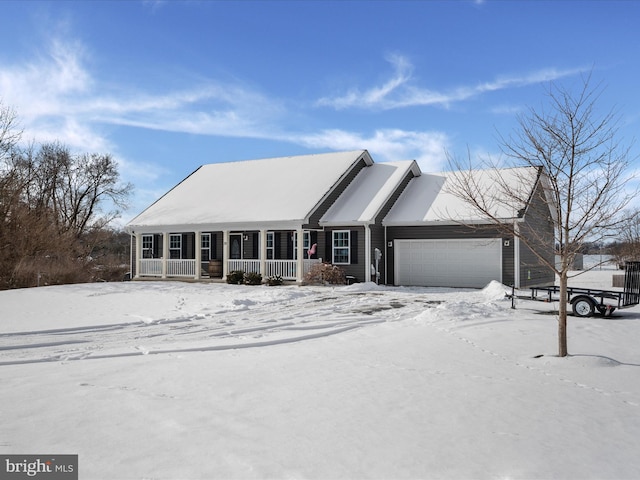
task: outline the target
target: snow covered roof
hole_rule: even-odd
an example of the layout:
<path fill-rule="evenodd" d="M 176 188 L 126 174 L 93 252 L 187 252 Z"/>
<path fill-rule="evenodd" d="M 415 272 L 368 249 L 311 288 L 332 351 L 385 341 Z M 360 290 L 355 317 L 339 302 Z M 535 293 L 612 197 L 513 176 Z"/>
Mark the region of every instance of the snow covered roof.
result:
<path fill-rule="evenodd" d="M 332 190 L 344 175 L 362 158 L 370 166 L 373 162 L 366 150 L 306 155 L 203 165 L 126 225 L 131 232 L 143 228 L 150 232 L 161 228 L 189 226 L 240 228 L 261 227 L 293 227 L 305 222 L 314 209 Z"/>
<path fill-rule="evenodd" d="M 345 226 L 372 222 L 397 188 L 410 171 L 416 176 L 422 174 L 415 160 L 406 161 L 390 162 L 374 164 L 362 169 L 340 196 L 320 220 L 320 225 L 327 226 L 343 225 Z"/>
<path fill-rule="evenodd" d="M 534 167 L 524 167 L 495 170 L 477 170 L 470 172 L 448 172 L 433 174 L 424 174 L 411 180 L 409 184 L 382 222 L 386 226 L 438 224 L 465 222 L 482 222 L 486 220 L 471 206 L 453 193 L 454 178 L 469 174 L 475 188 L 493 205 L 495 218 L 510 219 L 518 217 L 518 212 L 527 206 L 525 199 L 529 198 L 537 182 L 539 170 Z M 507 195 L 507 189 L 516 194 Z"/>
<path fill-rule="evenodd" d="M 453 193 L 454 179 L 465 175 L 492 207 L 497 218 L 514 219 L 526 205 L 540 174 L 535 167 L 423 174 L 414 160 L 374 164 L 366 150 L 351 151 L 210 164 L 202 166 L 127 224 L 128 230 L 150 232 L 219 229 L 295 229 L 308 222 L 315 209 L 330 195 L 335 195 L 335 188 L 362 158 L 366 164 L 319 220 L 321 226 L 362 225 L 373 221 L 411 172 L 414 176 L 381 223 L 386 226 L 435 224 L 485 221 L 478 212 Z M 513 191 L 515 199 L 507 198 Z"/>

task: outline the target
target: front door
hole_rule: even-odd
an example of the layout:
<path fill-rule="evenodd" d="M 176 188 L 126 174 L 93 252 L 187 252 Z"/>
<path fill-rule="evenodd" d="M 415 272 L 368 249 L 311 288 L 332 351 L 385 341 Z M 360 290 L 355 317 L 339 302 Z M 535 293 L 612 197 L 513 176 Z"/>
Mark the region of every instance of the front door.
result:
<path fill-rule="evenodd" d="M 242 259 L 243 257 L 242 253 L 243 249 L 243 244 L 242 246 L 243 239 L 242 234 L 230 234 L 229 238 L 230 242 L 230 249 L 229 253 L 231 259 Z"/>

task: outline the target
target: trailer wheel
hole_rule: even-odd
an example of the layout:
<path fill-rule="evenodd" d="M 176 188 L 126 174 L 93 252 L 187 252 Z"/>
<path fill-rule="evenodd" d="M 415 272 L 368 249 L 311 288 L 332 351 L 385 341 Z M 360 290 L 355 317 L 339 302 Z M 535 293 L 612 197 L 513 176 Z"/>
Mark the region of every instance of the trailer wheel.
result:
<path fill-rule="evenodd" d="M 572 301 L 572 307 L 574 315 L 580 317 L 590 317 L 594 315 L 595 309 L 595 304 L 591 298 L 584 296 L 580 296 L 582 297 L 578 297 Z"/>

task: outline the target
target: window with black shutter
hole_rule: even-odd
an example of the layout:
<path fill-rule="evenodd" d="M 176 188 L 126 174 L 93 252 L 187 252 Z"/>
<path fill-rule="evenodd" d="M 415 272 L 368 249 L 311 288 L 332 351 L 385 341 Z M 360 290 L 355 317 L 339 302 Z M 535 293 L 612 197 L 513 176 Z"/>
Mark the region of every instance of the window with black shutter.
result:
<path fill-rule="evenodd" d="M 154 258 L 154 235 L 142 235 L 142 258 Z"/>
<path fill-rule="evenodd" d="M 343 264 L 351 264 L 351 245 L 350 241 L 351 237 L 351 231 L 347 230 L 336 230 L 332 232 L 333 236 L 332 255 L 333 259 L 333 263 L 338 265 Z"/>
<path fill-rule="evenodd" d="M 201 246 L 200 244 L 201 252 L 201 259 L 204 263 L 208 261 L 212 258 L 211 255 L 211 233 L 202 233 L 201 236 Z"/>
<path fill-rule="evenodd" d="M 182 234 L 169 234 L 169 259 L 182 259 Z"/>

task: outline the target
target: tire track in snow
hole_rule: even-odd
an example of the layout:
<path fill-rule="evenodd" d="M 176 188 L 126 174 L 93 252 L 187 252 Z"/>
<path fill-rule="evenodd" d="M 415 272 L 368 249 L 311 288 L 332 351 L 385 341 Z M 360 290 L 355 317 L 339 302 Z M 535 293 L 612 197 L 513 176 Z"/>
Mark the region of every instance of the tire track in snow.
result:
<path fill-rule="evenodd" d="M 190 313 L 186 302 L 179 302 L 179 318 L 146 319 L 134 322 L 0 334 L 0 342 L 10 344 L 0 347 L 0 365 L 15 365 L 19 364 L 113 358 L 143 355 L 265 347 L 320 338 L 343 333 L 369 325 L 413 317 L 423 309 L 419 305 L 411 307 L 410 298 L 400 300 L 390 292 L 325 292 L 314 290 L 310 294 L 291 298 L 284 302 L 250 303 L 243 302 L 241 309 L 198 310 Z"/>
<path fill-rule="evenodd" d="M 159 354 L 187 353 L 230 350 L 273 346 L 298 342 L 330 336 L 346 332 L 361 327 L 361 325 L 352 325 L 317 333 L 272 340 L 224 345 L 217 345 L 155 350 L 140 350 L 131 352 L 91 355 L 72 355 L 21 360 L 0 362 L 0 366 L 55 362 L 64 362 L 80 360 L 91 360 L 128 357 Z"/>

